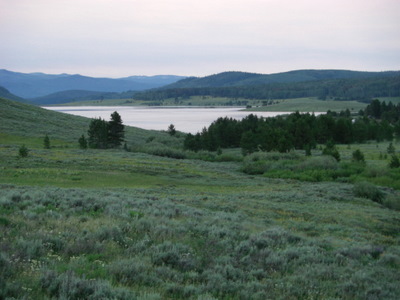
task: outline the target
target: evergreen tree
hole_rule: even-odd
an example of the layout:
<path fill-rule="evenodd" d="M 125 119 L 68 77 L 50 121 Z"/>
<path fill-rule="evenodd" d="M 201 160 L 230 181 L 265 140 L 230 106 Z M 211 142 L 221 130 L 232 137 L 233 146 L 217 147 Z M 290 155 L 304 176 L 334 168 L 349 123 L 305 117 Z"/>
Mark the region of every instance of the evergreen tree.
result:
<path fill-rule="evenodd" d="M 176 130 L 174 125 L 172 124 L 170 124 L 167 131 L 171 136 L 174 136 L 176 134 Z"/>
<path fill-rule="evenodd" d="M 24 145 L 22 145 L 19 149 L 19 157 L 22 157 L 23 158 L 28 156 L 30 150 Z"/>
<path fill-rule="evenodd" d="M 395 147 L 394 147 L 392 142 L 391 142 L 388 147 L 387 149 L 387 153 L 390 154 L 394 154 L 395 152 Z"/>
<path fill-rule="evenodd" d="M 399 168 L 400 166 L 400 161 L 397 155 L 393 154 L 392 155 L 391 160 L 389 164 L 389 168 Z"/>
<path fill-rule="evenodd" d="M 91 148 L 96 148 L 105 149 L 108 147 L 109 127 L 109 123 L 104 120 L 95 118 L 91 120 L 89 127 L 88 134 L 88 146 Z"/>
<path fill-rule="evenodd" d="M 82 133 L 82 135 L 79 139 L 78 141 L 79 143 L 80 148 L 83 149 L 87 149 L 88 145 L 87 146 L 87 141 L 84 135 Z"/>
<path fill-rule="evenodd" d="M 50 149 L 50 140 L 47 134 L 46 135 L 44 139 L 44 148 L 46 149 Z"/>
<path fill-rule="evenodd" d="M 122 120 L 120 115 L 115 110 L 115 112 L 111 114 L 111 119 L 108 124 L 108 141 L 110 146 L 112 147 L 116 147 L 121 146 L 124 140 L 124 136 L 125 134 L 124 129 L 124 125 L 122 124 Z"/>
<path fill-rule="evenodd" d="M 358 149 L 356 150 L 352 153 L 352 160 L 356 162 L 365 163 L 365 161 L 364 154 Z"/>
<path fill-rule="evenodd" d="M 323 150 L 322 154 L 325 155 L 329 155 L 333 157 L 338 161 L 340 161 L 340 156 L 339 152 L 336 147 L 334 143 L 331 141 L 329 141 L 326 145 L 324 149 Z"/>

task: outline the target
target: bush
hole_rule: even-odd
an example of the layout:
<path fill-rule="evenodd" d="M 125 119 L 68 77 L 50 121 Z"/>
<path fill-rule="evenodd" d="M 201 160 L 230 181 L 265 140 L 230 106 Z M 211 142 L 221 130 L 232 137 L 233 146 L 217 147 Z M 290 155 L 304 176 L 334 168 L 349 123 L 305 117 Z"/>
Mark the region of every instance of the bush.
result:
<path fill-rule="evenodd" d="M 334 170 L 338 168 L 338 164 L 336 159 L 331 156 L 321 156 L 319 157 L 312 157 L 303 162 L 296 166 L 296 171 L 313 170 Z"/>
<path fill-rule="evenodd" d="M 361 182 L 355 184 L 353 189 L 355 196 L 366 198 L 378 203 L 382 203 L 385 195 L 384 194 L 379 188 L 367 182 Z"/>
<path fill-rule="evenodd" d="M 400 195 L 396 194 L 398 195 L 390 195 L 386 197 L 383 200 L 383 205 L 388 208 L 396 210 L 400 210 Z"/>
<path fill-rule="evenodd" d="M 142 147 L 139 151 L 153 155 L 177 159 L 184 159 L 186 158 L 186 154 L 184 151 L 167 146 L 164 145 L 159 143 L 151 143 Z"/>
<path fill-rule="evenodd" d="M 393 154 L 391 157 L 391 160 L 389 164 L 389 168 L 399 168 L 400 166 L 400 161 L 397 155 Z"/>
<path fill-rule="evenodd" d="M 63 299 L 119 299 L 123 300 L 127 299 L 136 299 L 135 294 L 125 289 L 119 288 L 113 288 L 107 281 L 93 280 L 89 280 L 77 277 L 73 272 L 69 271 L 59 275 L 53 271 L 45 271 L 40 280 L 42 289 L 46 291 L 52 298 Z"/>
<path fill-rule="evenodd" d="M 358 149 L 356 150 L 352 153 L 352 160 L 356 162 L 365 163 L 365 158 L 363 153 Z"/>
<path fill-rule="evenodd" d="M 22 157 L 23 158 L 28 156 L 29 155 L 29 151 L 31 151 L 24 145 L 22 145 L 19 149 L 19 157 Z"/>

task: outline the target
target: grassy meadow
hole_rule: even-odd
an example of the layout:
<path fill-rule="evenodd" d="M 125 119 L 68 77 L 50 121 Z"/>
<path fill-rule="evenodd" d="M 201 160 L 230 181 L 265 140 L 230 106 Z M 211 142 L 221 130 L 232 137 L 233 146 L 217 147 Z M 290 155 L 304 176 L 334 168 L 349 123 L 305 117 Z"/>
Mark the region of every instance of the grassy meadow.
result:
<path fill-rule="evenodd" d="M 0 299 L 303 299 L 400 299 L 400 204 L 400 173 L 387 167 L 390 160 L 386 142 L 360 145 L 338 145 L 341 161 L 337 162 L 321 155 L 321 149 L 316 148 L 308 158 L 301 152 L 287 153 L 256 153 L 243 157 L 239 149 L 224 149 L 220 153 L 182 151 L 183 135 L 171 136 L 166 133 L 126 128 L 127 149 L 87 150 L 78 149 L 78 137 L 87 131 L 89 120 L 0 99 Z M 354 149 L 360 149 L 365 155 L 365 165 L 358 165 L 351 160 Z M 28 157 L 19 157 L 19 149 L 24 144 L 29 150 Z M 50 137 L 51 149 L 43 149 L 43 139 L 46 134 Z M 393 144 L 399 154 L 400 144 Z"/>

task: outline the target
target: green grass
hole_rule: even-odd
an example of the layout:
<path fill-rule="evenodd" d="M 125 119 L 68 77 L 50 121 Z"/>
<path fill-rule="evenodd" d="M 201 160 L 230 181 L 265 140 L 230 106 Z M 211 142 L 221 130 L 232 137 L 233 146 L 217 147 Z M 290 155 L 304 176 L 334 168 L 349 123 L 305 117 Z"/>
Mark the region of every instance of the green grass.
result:
<path fill-rule="evenodd" d="M 351 113 L 358 113 L 360 109 L 365 109 L 367 104 L 355 101 L 345 101 L 323 100 L 319 100 L 315 98 L 297 98 L 295 99 L 286 99 L 282 100 L 276 99 L 272 101 L 276 104 L 248 109 L 248 111 L 278 111 L 293 112 L 297 111 L 304 112 L 325 112 L 329 110 L 334 111 L 339 111 L 349 109 Z"/>
<path fill-rule="evenodd" d="M 369 183 L 356 186 L 350 181 L 370 181 L 394 177 L 386 167 L 387 160 L 380 153 L 386 150 L 388 143 L 345 146 L 338 146 L 342 159 L 340 163 L 320 159 L 320 149 L 313 150 L 313 156 L 306 158 L 303 154 L 256 153 L 240 161 L 238 149 L 223 150 L 223 154 L 236 158 L 218 163 L 217 153 L 187 153 L 187 159 L 175 159 L 119 149 L 107 150 L 79 150 L 74 136 L 85 127 L 85 120 L 58 131 L 50 140 L 54 142 L 54 148 L 43 149 L 43 133 L 54 115 L 29 107 L 20 107 L 22 115 L 25 108 L 42 115 L 30 135 L 17 128 L 7 128 L 13 118 L 2 116 L 0 143 L 0 298 L 31 299 L 299 299 L 400 299 L 400 280 L 399 191 Z M 366 159 L 365 169 L 347 183 L 336 181 L 309 181 L 268 177 L 242 173 L 241 168 L 248 162 L 267 161 L 274 172 L 296 165 L 297 171 L 336 170 L 349 161 L 355 148 L 363 151 Z M 132 150 L 180 147 L 181 139 L 159 133 L 132 129 L 127 130 Z M 28 157 L 18 158 L 18 149 L 23 142 L 30 150 Z M 378 190 L 386 196 L 380 204 L 373 197 Z M 215 157 L 209 161 L 188 158 Z"/>

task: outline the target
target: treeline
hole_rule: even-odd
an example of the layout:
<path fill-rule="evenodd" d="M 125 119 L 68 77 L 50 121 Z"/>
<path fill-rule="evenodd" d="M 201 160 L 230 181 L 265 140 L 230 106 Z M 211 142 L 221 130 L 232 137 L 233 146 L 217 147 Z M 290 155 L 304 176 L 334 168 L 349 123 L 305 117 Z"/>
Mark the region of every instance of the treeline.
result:
<path fill-rule="evenodd" d="M 360 115 L 365 115 L 373 118 L 378 119 L 389 122 L 390 123 L 394 125 L 400 121 L 400 104 L 395 105 L 391 102 L 390 101 L 387 105 L 385 101 L 381 102 L 379 100 L 375 99 L 367 106 L 365 110 L 360 112 Z"/>
<path fill-rule="evenodd" d="M 143 100 L 149 100 L 158 101 L 171 98 L 188 98 L 192 96 L 203 96 L 254 99 L 284 99 L 308 97 L 317 97 L 322 100 L 329 98 L 337 100 L 356 100 L 368 102 L 377 97 L 396 97 L 400 96 L 400 75 L 393 77 L 386 77 L 355 79 L 340 79 L 313 81 L 290 83 L 275 83 L 260 85 L 239 86 L 227 87 L 176 88 L 163 90 L 153 90 L 136 93 L 132 98 Z"/>
<path fill-rule="evenodd" d="M 287 116 L 279 116 L 271 118 L 262 118 L 252 114 L 239 121 L 231 118 L 220 118 L 213 122 L 208 128 L 204 128 L 201 133 L 187 135 L 184 144 L 185 149 L 194 151 L 203 150 L 215 151 L 220 148 L 226 148 L 241 147 L 245 153 L 250 153 L 258 150 L 286 152 L 295 149 L 308 149 L 315 148 L 317 144 L 336 143 L 341 144 L 360 143 L 370 140 L 392 140 L 395 136 L 400 136 L 400 128 L 399 113 L 395 122 L 368 117 L 376 104 L 370 104 L 363 113 L 364 116 L 353 119 L 348 111 L 338 114 L 329 112 L 321 115 L 293 113 Z M 399 105 L 390 105 L 394 109 L 400 109 Z"/>

